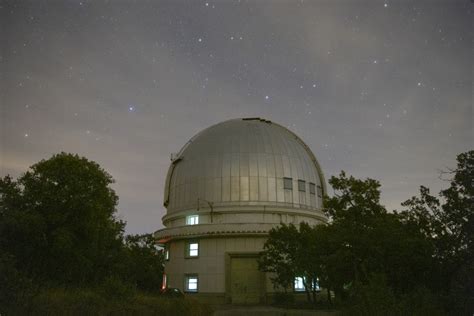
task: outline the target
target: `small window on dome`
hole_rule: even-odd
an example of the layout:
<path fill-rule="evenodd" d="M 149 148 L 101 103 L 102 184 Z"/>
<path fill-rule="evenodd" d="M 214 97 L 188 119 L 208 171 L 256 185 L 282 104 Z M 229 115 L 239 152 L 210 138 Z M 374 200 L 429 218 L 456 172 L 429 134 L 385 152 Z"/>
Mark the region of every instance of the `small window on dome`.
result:
<path fill-rule="evenodd" d="M 315 195 L 316 193 L 316 187 L 314 183 L 309 183 L 310 194 L 311 194 Z"/>
<path fill-rule="evenodd" d="M 306 187 L 305 182 L 304 180 L 298 180 L 298 190 L 302 192 L 305 192 L 306 191 Z"/>
<path fill-rule="evenodd" d="M 322 198 L 322 188 L 319 184 L 317 187 L 318 195 L 318 197 Z"/>
<path fill-rule="evenodd" d="M 293 188 L 292 178 L 285 178 L 287 177 L 283 178 L 284 184 L 283 182 L 284 186 L 284 189 L 292 190 Z"/>
<path fill-rule="evenodd" d="M 190 216 L 186 216 L 186 225 L 195 225 L 199 224 L 199 215 L 188 215 Z"/>

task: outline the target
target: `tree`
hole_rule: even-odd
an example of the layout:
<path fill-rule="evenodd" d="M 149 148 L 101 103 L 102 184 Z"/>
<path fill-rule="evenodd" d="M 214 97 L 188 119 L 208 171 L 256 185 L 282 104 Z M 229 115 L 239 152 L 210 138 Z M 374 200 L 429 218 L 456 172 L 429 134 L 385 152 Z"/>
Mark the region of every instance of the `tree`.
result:
<path fill-rule="evenodd" d="M 381 310 L 399 312 L 403 314 L 435 314 L 441 312 L 440 305 L 444 305 L 447 312 L 453 314 L 471 314 L 474 309 L 474 179 L 474 150 L 457 155 L 457 168 L 446 173 L 452 175 L 449 188 L 440 191 L 441 200 L 429 194 L 429 188 L 421 187 L 419 197 L 414 197 L 402 204 L 407 209 L 399 213 L 388 213 L 380 201 L 380 183 L 372 179 L 359 180 L 342 172 L 338 177 L 332 177 L 329 181 L 334 190 L 334 196 L 324 198 L 324 210 L 330 220 L 327 224 L 314 227 L 302 224 L 299 230 L 291 225 L 273 229 L 263 251 L 262 268 L 277 274 L 275 280 L 283 285 L 294 276 L 304 275 L 309 279 L 318 276 L 322 286 L 334 292 L 337 299 L 348 300 L 352 307 L 367 314 Z"/>
<path fill-rule="evenodd" d="M 259 259 L 259 266 L 260 270 L 273 273 L 271 279 L 276 287 L 280 287 L 286 292 L 288 288 L 292 287 L 297 271 L 297 254 L 301 246 L 299 239 L 299 234 L 297 229 L 293 224 L 287 225 L 283 223 L 280 227 L 272 228 L 269 233 L 269 237 L 264 246 L 264 250 Z"/>
<path fill-rule="evenodd" d="M 162 250 L 157 249 L 155 240 L 152 234 L 145 234 L 143 235 L 129 235 L 125 237 L 125 247 L 128 260 L 125 268 L 124 275 L 129 281 L 135 284 L 138 289 L 149 291 L 156 291 L 160 290 L 162 283 L 162 279 L 164 271 L 164 254 Z"/>
<path fill-rule="evenodd" d="M 328 261 L 329 277 L 333 282 L 336 293 L 343 297 L 344 289 L 349 285 L 367 284 L 374 274 L 382 274 L 391 288 L 399 295 L 411 290 L 418 285 L 425 284 L 429 276 L 428 271 L 430 270 L 432 249 L 422 234 L 418 232 L 416 228 L 402 223 L 397 214 L 388 213 L 385 208 L 380 202 L 380 183 L 372 179 L 361 180 L 346 176 L 343 171 L 338 177 L 332 177 L 329 181 L 335 192 L 333 197 L 325 199 L 325 210 L 331 220 L 330 225 L 328 242 L 330 263 Z"/>
<path fill-rule="evenodd" d="M 264 250 L 261 254 L 259 261 L 259 269 L 266 272 L 272 272 L 271 279 L 274 285 L 283 289 L 285 293 L 292 288 L 296 277 L 301 277 L 304 285 L 308 301 L 315 303 L 320 264 L 315 258 L 319 258 L 313 253 L 318 250 L 314 246 L 314 230 L 308 224 L 303 222 L 298 228 L 292 224 L 287 225 L 285 224 L 270 230 L 269 237 L 264 246 Z"/>
<path fill-rule="evenodd" d="M 109 274 L 112 266 L 116 264 L 117 256 L 121 252 L 124 223 L 115 218 L 118 197 L 110 187 L 113 182 L 113 178 L 96 163 L 72 154 L 60 153 L 47 160 L 43 160 L 33 166 L 15 182 L 9 175 L 0 180 L 0 251 L 12 255 L 18 269 L 35 279 L 54 284 L 88 284 L 97 282 Z"/>
<path fill-rule="evenodd" d="M 419 284 L 425 284 L 431 262 L 432 249 L 422 234 L 412 226 L 403 224 L 396 214 L 389 214 L 380 203 L 380 184 L 374 179 L 359 180 L 348 176 L 342 171 L 339 177 L 332 177 L 329 181 L 334 190 L 334 197 L 325 197 L 325 211 L 329 219 L 329 223 L 312 227 L 303 222 L 298 229 L 292 225 L 283 225 L 272 230 L 262 253 L 261 267 L 265 270 L 275 273 L 274 282 L 286 288 L 296 276 L 302 276 L 306 281 L 305 286 L 308 293 L 308 300 L 315 302 L 315 288 L 311 286 L 315 280 L 319 279 L 321 286 L 327 289 L 329 302 L 332 290 L 340 301 L 351 297 L 362 297 L 358 292 L 373 279 L 375 275 L 380 275 L 397 295 L 411 290 Z"/>
<path fill-rule="evenodd" d="M 442 190 L 439 195 L 441 199 L 431 195 L 428 187 L 420 186 L 420 197 L 413 197 L 401 204 L 407 208 L 399 214 L 404 223 L 417 227 L 431 243 L 435 250 L 434 255 L 436 262 L 436 273 L 431 286 L 439 292 L 440 291 L 447 301 L 445 305 L 450 306 L 451 312 L 464 313 L 474 310 L 474 150 L 457 155 L 457 167 L 441 174 L 451 176 L 449 188 Z"/>

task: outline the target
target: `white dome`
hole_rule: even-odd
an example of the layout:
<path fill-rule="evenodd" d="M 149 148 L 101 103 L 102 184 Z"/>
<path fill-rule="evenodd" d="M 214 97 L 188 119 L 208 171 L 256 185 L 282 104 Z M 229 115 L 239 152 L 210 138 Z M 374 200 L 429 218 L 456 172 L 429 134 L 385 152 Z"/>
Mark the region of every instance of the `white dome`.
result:
<path fill-rule="evenodd" d="M 325 183 L 322 171 L 314 155 L 305 143 L 296 135 L 284 127 L 267 120 L 256 118 L 245 118 L 226 121 L 207 128 L 192 138 L 173 159 L 166 180 L 164 202 L 169 214 L 181 211 L 198 208 L 198 199 L 212 202 L 215 208 L 221 207 L 251 205 L 281 206 L 287 208 L 320 209 L 322 205 L 321 195 L 325 190 Z"/>

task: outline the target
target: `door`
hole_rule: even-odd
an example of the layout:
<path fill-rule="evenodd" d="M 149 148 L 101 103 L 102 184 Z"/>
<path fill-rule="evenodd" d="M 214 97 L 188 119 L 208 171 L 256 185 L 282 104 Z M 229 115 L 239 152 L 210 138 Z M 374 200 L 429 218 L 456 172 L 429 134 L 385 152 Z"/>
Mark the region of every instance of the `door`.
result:
<path fill-rule="evenodd" d="M 258 269 L 257 257 L 233 257 L 231 260 L 231 295 L 233 304 L 258 304 L 260 301 L 262 282 L 261 273 Z"/>

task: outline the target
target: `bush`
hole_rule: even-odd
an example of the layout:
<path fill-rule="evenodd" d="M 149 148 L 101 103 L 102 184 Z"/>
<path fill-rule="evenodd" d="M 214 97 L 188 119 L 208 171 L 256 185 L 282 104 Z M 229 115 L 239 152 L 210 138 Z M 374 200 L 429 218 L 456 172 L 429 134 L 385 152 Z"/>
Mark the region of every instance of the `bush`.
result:
<path fill-rule="evenodd" d="M 37 290 L 32 281 L 23 273 L 17 270 L 14 264 L 13 257 L 3 252 L 0 256 L 0 315 L 4 313 L 9 307 L 13 307 L 21 304 L 26 305 L 34 295 Z"/>
<path fill-rule="evenodd" d="M 425 287 L 419 287 L 413 291 L 404 295 L 403 296 L 398 304 L 401 315 L 428 315 L 433 316 L 444 315 L 443 309 L 439 302 L 440 302 L 434 294 Z"/>
<path fill-rule="evenodd" d="M 126 300 L 130 300 L 134 296 L 136 295 L 136 289 L 130 284 L 125 283 L 124 281 L 119 278 L 114 276 L 109 276 L 111 277 L 107 277 L 98 289 L 98 292 L 104 297 L 110 299 Z"/>
<path fill-rule="evenodd" d="M 107 295 L 103 290 L 81 289 L 60 289 L 56 288 L 43 291 L 32 300 L 30 304 L 22 306 L 18 305 L 5 311 L 5 315 L 49 315 L 53 316 L 98 315 L 151 315 L 176 316 L 181 315 L 200 316 L 211 315 L 212 311 L 209 306 L 200 303 L 193 299 L 179 299 L 167 298 L 144 293 L 136 293 L 124 299 L 119 296 Z"/>
<path fill-rule="evenodd" d="M 433 316 L 444 315 L 443 309 L 438 302 L 435 295 L 427 289 L 423 287 L 419 287 L 414 290 L 404 294 L 400 297 L 396 296 L 387 284 L 383 275 L 375 275 L 370 278 L 368 285 L 357 285 L 354 287 L 350 303 L 343 313 L 343 315 L 385 315 L 389 316 L 418 315 L 428 315 Z"/>
<path fill-rule="evenodd" d="M 351 315 L 398 315 L 396 308 L 396 299 L 391 289 L 387 285 L 385 279 L 382 275 L 377 275 L 372 277 L 367 285 L 355 284 L 351 294 L 349 307 L 345 310 L 344 314 Z"/>
<path fill-rule="evenodd" d="M 278 292 L 274 295 L 273 299 L 273 303 L 278 306 L 290 306 L 294 304 L 294 297 L 293 293 Z"/>

